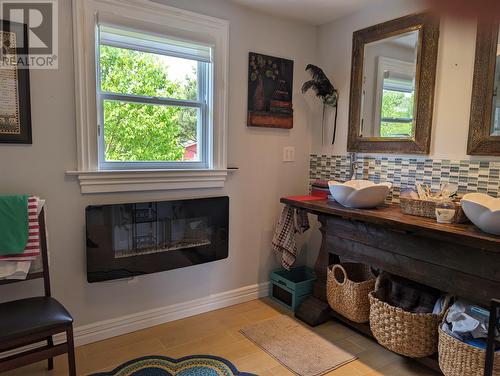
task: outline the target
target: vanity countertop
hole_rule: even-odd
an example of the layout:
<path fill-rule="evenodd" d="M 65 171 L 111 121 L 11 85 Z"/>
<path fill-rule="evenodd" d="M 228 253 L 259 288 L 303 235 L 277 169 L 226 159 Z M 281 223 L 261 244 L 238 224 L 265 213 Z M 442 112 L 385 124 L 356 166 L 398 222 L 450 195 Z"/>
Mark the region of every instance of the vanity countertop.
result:
<path fill-rule="evenodd" d="M 401 212 L 400 206 L 396 204 L 386 205 L 372 209 L 354 209 L 345 207 L 333 201 L 325 199 L 321 200 L 306 200 L 283 197 L 280 201 L 284 204 L 289 205 L 293 207 L 305 209 L 312 214 L 321 215 L 329 215 L 385 226 L 393 229 L 410 233 L 417 233 L 431 237 L 441 237 L 453 242 L 456 242 L 463 245 L 472 245 L 476 248 L 480 248 L 490 251 L 500 253 L 500 236 L 491 235 L 483 232 L 471 223 L 463 224 L 438 224 L 435 219 L 408 215 Z"/>

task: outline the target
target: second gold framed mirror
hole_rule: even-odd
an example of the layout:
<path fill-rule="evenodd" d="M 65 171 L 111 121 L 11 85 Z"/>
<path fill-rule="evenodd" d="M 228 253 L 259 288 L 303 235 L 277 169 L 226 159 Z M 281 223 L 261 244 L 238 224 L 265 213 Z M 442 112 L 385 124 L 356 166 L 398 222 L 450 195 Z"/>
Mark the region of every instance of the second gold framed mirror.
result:
<path fill-rule="evenodd" d="M 500 44 L 499 21 L 489 20 L 480 20 L 477 27 L 476 50 L 472 96 L 470 122 L 468 145 L 467 149 L 469 155 L 500 156 L 500 100 L 498 91 L 500 87 Z"/>

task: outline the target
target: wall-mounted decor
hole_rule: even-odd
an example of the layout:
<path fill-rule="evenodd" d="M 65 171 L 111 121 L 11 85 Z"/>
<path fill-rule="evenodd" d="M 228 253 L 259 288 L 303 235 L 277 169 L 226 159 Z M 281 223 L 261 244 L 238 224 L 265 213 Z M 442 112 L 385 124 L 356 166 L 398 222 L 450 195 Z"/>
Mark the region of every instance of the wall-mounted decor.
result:
<path fill-rule="evenodd" d="M 0 37 L 1 46 L 0 55 L 0 143 L 15 143 L 32 144 L 31 127 L 29 73 L 28 67 L 23 65 L 21 69 L 16 65 L 19 57 L 28 55 L 28 42 L 27 25 L 1 20 Z"/>
<path fill-rule="evenodd" d="M 249 57 L 248 100 L 248 115 L 247 126 L 278 128 L 288 129 L 293 128 L 293 107 L 292 102 L 293 80 L 293 61 L 250 52 Z"/>
<path fill-rule="evenodd" d="M 337 118 L 338 110 L 337 106 L 338 102 L 338 92 L 325 74 L 322 69 L 312 64 L 308 64 L 305 69 L 312 75 L 312 79 L 304 83 L 302 87 L 302 93 L 306 93 L 310 89 L 314 91 L 317 97 L 323 101 L 322 126 L 322 144 L 324 144 L 324 124 L 325 110 L 328 106 L 335 110 L 335 114 L 333 128 L 332 145 L 335 143 Z"/>

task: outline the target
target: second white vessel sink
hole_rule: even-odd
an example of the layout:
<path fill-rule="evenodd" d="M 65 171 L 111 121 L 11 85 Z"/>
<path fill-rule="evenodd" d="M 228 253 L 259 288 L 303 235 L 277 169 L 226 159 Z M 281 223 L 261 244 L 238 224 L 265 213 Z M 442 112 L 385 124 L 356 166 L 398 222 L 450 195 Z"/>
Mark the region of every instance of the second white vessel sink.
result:
<path fill-rule="evenodd" d="M 373 208 L 383 203 L 388 195 L 392 186 L 392 183 L 381 183 L 377 184 L 367 180 L 353 180 L 343 183 L 332 181 L 328 183 L 330 192 L 335 201 L 346 207 L 355 208 Z"/>
<path fill-rule="evenodd" d="M 500 235 L 500 198 L 495 198 L 485 194 L 478 193 L 465 194 L 461 201 L 461 204 L 465 214 L 472 222 L 484 232 L 496 235 Z"/>

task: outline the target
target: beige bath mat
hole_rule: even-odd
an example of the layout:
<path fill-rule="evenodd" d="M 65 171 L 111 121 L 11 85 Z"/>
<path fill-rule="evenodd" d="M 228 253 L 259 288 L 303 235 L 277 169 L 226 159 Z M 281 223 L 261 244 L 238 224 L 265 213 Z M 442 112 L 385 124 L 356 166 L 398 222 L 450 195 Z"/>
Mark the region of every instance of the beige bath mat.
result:
<path fill-rule="evenodd" d="M 239 331 L 291 371 L 300 376 L 315 376 L 322 375 L 331 371 L 356 359 L 356 356 L 349 353 L 329 342 L 312 331 L 286 315 L 282 315 L 275 318 L 264 321 L 244 327 Z"/>

